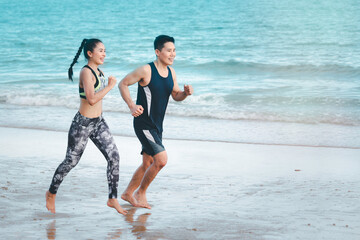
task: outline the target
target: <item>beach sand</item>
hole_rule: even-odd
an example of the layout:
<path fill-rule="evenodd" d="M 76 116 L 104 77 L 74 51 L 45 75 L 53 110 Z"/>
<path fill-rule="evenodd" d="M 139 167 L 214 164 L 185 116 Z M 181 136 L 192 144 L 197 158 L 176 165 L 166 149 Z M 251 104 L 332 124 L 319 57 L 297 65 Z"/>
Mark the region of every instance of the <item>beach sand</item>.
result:
<path fill-rule="evenodd" d="M 106 206 L 107 196 L 106 161 L 90 140 L 79 165 L 71 171 L 62 184 L 57 195 L 56 214 L 49 213 L 45 206 L 45 192 L 48 188 L 55 169 L 64 158 L 68 133 L 27 129 L 0 128 L 0 235 L 2 239 L 360 239 L 360 187 L 360 149 L 328 148 L 264 145 L 174 140 L 165 139 L 164 144 L 167 149 L 169 158 L 168 163 L 148 189 L 148 200 L 153 209 L 134 208 L 119 198 L 120 204 L 129 212 L 126 217 L 118 214 L 115 210 Z M 140 163 L 140 144 L 136 138 L 114 136 L 120 152 L 120 169 L 119 196 L 124 190 L 136 168 Z"/>

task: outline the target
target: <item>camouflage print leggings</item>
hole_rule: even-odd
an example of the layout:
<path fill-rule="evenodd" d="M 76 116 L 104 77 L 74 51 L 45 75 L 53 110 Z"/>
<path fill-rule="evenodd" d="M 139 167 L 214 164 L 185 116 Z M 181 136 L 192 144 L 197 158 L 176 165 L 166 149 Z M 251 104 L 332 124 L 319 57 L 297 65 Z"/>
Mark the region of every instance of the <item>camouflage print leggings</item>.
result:
<path fill-rule="evenodd" d="M 49 189 L 50 193 L 56 194 L 58 189 L 64 178 L 70 171 L 73 168 L 77 165 L 85 149 L 89 137 L 105 157 L 108 163 L 107 168 L 107 174 L 109 189 L 109 198 L 117 198 L 117 189 L 119 177 L 119 153 L 113 138 L 105 121 L 101 116 L 97 118 L 87 118 L 83 116 L 78 112 L 75 116 L 72 122 L 68 135 L 68 145 L 65 159 L 58 167 L 55 172 Z"/>

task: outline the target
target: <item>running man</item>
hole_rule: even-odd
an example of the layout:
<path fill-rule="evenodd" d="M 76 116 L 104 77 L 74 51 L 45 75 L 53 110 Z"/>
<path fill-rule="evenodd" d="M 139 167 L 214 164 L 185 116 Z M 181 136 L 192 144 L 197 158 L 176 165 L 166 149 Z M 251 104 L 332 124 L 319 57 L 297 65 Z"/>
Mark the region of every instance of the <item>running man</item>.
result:
<path fill-rule="evenodd" d="M 165 148 L 162 143 L 163 122 L 170 94 L 175 101 L 183 101 L 187 96 L 192 95 L 193 89 L 191 85 L 184 85 L 184 89 L 182 92 L 177 83 L 175 70 L 168 65 L 172 65 L 176 55 L 174 38 L 164 35 L 159 35 L 154 42 L 154 47 L 156 56 L 156 60 L 150 63 L 136 69 L 120 81 L 119 87 L 122 97 L 128 106 L 134 119 L 133 124 L 135 132 L 142 145 L 142 151 L 143 159 L 142 163 L 135 172 L 128 186 L 121 196 L 121 198 L 136 207 L 151 208 L 147 201 L 146 195 L 146 191 L 149 186 L 161 169 L 166 165 L 168 157 Z M 137 99 L 135 104 L 130 95 L 129 86 L 138 83 Z"/>

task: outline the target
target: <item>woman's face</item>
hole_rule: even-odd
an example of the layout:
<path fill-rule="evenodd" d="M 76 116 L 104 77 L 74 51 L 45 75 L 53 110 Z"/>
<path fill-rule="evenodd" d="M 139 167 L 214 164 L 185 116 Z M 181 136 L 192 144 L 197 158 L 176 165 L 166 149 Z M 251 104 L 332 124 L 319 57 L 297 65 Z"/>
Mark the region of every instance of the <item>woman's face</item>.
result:
<path fill-rule="evenodd" d="M 95 48 L 94 48 L 92 52 L 90 51 L 88 51 L 89 61 L 93 61 L 94 63 L 98 65 L 102 65 L 106 56 L 106 51 L 105 47 L 103 43 L 99 42 L 100 43 L 97 43 Z"/>

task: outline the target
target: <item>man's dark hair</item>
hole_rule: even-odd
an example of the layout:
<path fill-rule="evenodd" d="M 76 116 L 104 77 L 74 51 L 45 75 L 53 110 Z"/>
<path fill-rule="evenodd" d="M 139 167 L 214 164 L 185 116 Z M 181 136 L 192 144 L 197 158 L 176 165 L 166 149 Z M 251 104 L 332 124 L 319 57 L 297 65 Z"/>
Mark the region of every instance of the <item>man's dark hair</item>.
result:
<path fill-rule="evenodd" d="M 164 46 L 165 43 L 170 42 L 175 43 L 175 42 L 174 38 L 166 35 L 160 35 L 156 37 L 154 41 L 154 50 L 158 49 L 160 52 Z"/>

